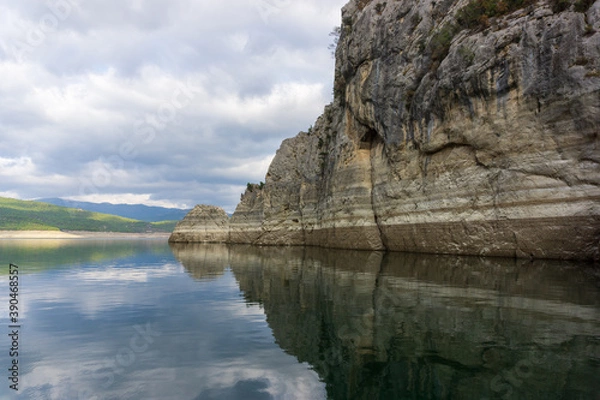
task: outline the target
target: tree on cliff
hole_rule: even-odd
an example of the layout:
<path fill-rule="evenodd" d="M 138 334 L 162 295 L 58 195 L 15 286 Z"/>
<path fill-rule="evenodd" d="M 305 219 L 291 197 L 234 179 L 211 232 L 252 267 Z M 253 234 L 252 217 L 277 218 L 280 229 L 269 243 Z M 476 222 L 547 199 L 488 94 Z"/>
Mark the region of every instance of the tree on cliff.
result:
<path fill-rule="evenodd" d="M 333 58 L 335 58 L 335 53 L 339 40 L 341 33 L 341 27 L 339 26 L 335 26 L 331 32 L 330 31 L 329 36 L 333 37 L 333 43 L 328 44 L 328 49 L 329 49 Z"/>

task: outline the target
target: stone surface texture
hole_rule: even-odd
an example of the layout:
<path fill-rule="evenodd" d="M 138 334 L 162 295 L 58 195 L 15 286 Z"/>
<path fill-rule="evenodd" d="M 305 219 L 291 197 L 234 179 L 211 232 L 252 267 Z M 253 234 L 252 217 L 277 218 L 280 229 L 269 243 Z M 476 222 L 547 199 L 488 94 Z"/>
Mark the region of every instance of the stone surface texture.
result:
<path fill-rule="evenodd" d="M 169 239 L 170 242 L 213 243 L 223 243 L 229 241 L 229 217 L 225 211 L 220 207 L 205 205 L 197 205 L 186 215 L 184 219 L 177 224 Z"/>
<path fill-rule="evenodd" d="M 374 1 L 352 0 L 342 10 L 341 35 L 337 49 L 333 101 L 315 123 L 314 128 L 282 143 L 267 173 L 264 187 L 245 192 L 228 228 L 231 242 L 273 245 L 313 245 L 342 248 L 541 258 L 600 259 L 600 0 L 581 13 L 572 7 L 556 14 L 546 0 L 489 21 L 488 25 L 472 29 L 456 29 L 456 13 L 468 2 L 460 0 Z"/>

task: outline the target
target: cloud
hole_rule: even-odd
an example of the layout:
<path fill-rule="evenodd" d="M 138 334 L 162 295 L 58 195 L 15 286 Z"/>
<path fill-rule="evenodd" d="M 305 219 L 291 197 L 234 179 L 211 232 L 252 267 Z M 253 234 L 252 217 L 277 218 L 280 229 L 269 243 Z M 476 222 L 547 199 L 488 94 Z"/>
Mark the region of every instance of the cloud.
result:
<path fill-rule="evenodd" d="M 217 176 L 225 178 L 233 179 L 239 176 L 249 176 L 253 182 L 264 178 L 264 173 L 270 164 L 273 158 L 271 155 L 260 159 L 251 159 L 241 164 L 237 164 L 231 167 L 216 169 L 212 172 Z"/>
<path fill-rule="evenodd" d="M 333 63 L 327 48 L 329 31 L 339 23 L 342 0 L 292 2 L 287 0 L 233 0 L 226 3 L 185 0 L 155 0 L 103 1 L 52 0 L 48 3 L 0 1 L 0 98 L 0 127 L 1 193 L 17 194 L 19 198 L 76 197 L 94 201 L 138 198 L 146 203 L 184 204 L 211 203 L 233 211 L 246 182 L 263 180 L 269 163 L 281 141 L 310 126 L 331 98 Z"/>
<path fill-rule="evenodd" d="M 104 398 L 183 398 L 216 399 L 229 398 L 318 399 L 326 397 L 325 385 L 307 363 L 301 363 L 292 355 L 286 353 L 275 342 L 264 311 L 259 305 L 246 303 L 241 299 L 238 283 L 230 270 L 211 283 L 195 281 L 182 272 L 183 267 L 172 259 L 173 255 L 146 249 L 154 255 L 150 260 L 145 253 L 136 253 L 135 257 L 122 260 L 95 261 L 72 267 L 64 271 L 47 271 L 45 276 L 29 275 L 30 295 L 28 299 L 29 308 L 23 318 L 32 327 L 28 349 L 33 367 L 22 371 L 22 393 L 28 398 L 93 398 L 91 394 Z M 120 353 L 124 355 L 139 331 L 134 326 L 147 326 L 156 332 L 146 349 L 138 351 L 127 365 L 116 364 Z M 8 295 L 0 294 L 0 300 L 7 301 Z M 0 278 L 0 284 L 7 284 L 7 279 Z M 159 290 L 169 286 L 169 291 Z"/>

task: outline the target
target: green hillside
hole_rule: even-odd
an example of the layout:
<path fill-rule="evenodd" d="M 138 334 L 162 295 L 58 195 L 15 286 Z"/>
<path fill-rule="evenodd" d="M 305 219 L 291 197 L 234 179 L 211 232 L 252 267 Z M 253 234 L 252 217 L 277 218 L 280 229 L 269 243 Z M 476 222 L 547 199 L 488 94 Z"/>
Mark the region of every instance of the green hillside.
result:
<path fill-rule="evenodd" d="M 177 221 L 146 222 L 117 216 L 86 211 L 79 209 L 62 207 L 35 201 L 25 201 L 0 197 L 0 230 L 58 230 L 104 232 L 125 232 L 130 233 L 153 232 L 171 232 L 174 228 Z"/>

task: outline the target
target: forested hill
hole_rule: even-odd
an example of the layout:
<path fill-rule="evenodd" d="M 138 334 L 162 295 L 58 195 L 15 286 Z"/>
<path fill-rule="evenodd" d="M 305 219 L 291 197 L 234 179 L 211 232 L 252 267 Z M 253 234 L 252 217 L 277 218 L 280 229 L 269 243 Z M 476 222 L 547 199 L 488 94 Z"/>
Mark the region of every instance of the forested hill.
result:
<path fill-rule="evenodd" d="M 94 203 L 69 200 L 58 198 L 45 198 L 37 200 L 39 201 L 65 207 L 76 208 L 99 213 L 110 214 L 142 221 L 151 222 L 181 220 L 191 210 L 150 206 L 139 204 L 132 205 L 128 204 Z"/>
<path fill-rule="evenodd" d="M 161 221 L 149 222 L 113 215 L 87 211 L 82 209 L 63 207 L 37 201 L 26 201 L 0 197 L 0 230 L 55 230 L 78 231 L 139 233 L 146 232 L 172 232 L 177 221 Z"/>

